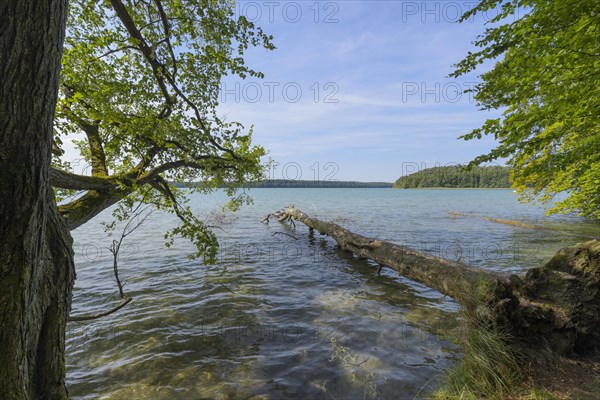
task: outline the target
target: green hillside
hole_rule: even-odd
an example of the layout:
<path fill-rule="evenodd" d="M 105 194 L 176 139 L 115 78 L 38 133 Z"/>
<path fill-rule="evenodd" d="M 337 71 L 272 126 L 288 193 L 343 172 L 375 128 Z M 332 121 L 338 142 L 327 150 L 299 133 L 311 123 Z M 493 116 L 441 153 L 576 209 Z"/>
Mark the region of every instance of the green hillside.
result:
<path fill-rule="evenodd" d="M 468 169 L 462 166 L 447 166 L 445 167 L 435 167 L 422 170 L 399 178 L 394 185 L 395 188 L 429 188 L 434 187 L 457 188 L 510 188 L 509 175 L 509 168 L 500 166 L 480 167 L 475 167 Z"/>

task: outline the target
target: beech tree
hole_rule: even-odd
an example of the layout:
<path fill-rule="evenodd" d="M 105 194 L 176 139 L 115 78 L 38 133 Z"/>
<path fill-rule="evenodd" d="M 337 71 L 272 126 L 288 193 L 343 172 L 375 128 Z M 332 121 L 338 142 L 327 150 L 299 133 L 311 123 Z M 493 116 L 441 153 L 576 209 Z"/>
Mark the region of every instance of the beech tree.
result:
<path fill-rule="evenodd" d="M 185 192 L 170 185 L 168 180 L 201 182 L 190 190 L 208 192 L 224 184 L 234 209 L 247 198 L 236 190 L 244 183 L 262 178 L 261 158 L 265 150 L 251 144 L 251 130 L 217 115 L 219 85 L 224 75 L 263 77 L 244 63 L 244 55 L 250 46 L 274 49 L 271 39 L 244 17 L 235 15 L 234 3 L 227 0 L 73 0 L 67 9 L 66 0 L 51 0 L 39 3 L 31 0 L 9 0 L 0 6 L 0 96 L 0 236 L 1 244 L 0 273 L 0 397 L 8 399 L 66 398 L 64 353 L 65 327 L 71 304 L 71 293 L 75 274 L 70 230 L 81 226 L 103 210 L 118 203 L 114 211 L 115 221 L 129 218 L 133 205 L 142 202 L 176 214 L 181 224 L 164 236 L 171 242 L 176 235 L 188 238 L 198 247 L 194 256 L 203 256 L 209 261 L 214 260 L 218 245 L 213 232 L 187 207 Z M 91 169 L 85 173 L 75 172 L 63 157 L 61 146 L 68 135 L 78 135 L 77 147 Z"/>
<path fill-rule="evenodd" d="M 71 2 L 63 63 L 55 140 L 59 144 L 65 135 L 82 135 L 76 143 L 90 169 L 89 174 L 79 175 L 69 172 L 69 165 L 57 155 L 51 174 L 51 182 L 63 199 L 73 191 L 86 191 L 73 200 L 60 205 L 59 209 L 71 229 L 78 227 L 109 206 L 122 201 L 115 211 L 116 220 L 128 218 L 132 204 L 141 201 L 173 213 L 181 220 L 180 226 L 166 235 L 170 241 L 177 234 L 191 239 L 198 248 L 196 255 L 214 261 L 217 245 L 214 235 L 186 206 L 184 192 L 168 184 L 167 180 L 202 182 L 192 189 L 205 193 L 225 184 L 235 207 L 245 200 L 244 194 L 233 194 L 245 182 L 258 180 L 263 175 L 259 158 L 265 154 L 263 148 L 251 144 L 251 131 L 245 133 L 241 124 L 220 118 L 216 110 L 221 79 L 226 74 L 262 77 L 260 73 L 246 66 L 243 56 L 249 45 L 273 49 L 270 39 L 244 17 L 235 17 L 234 3 L 226 0 L 195 0 L 103 1 L 80 0 Z"/>
<path fill-rule="evenodd" d="M 537 199 L 547 203 L 560 193 L 566 194 L 565 198 L 555 202 L 549 212 L 566 212 L 575 211 L 590 218 L 600 218 L 600 88 L 598 84 L 600 68 L 600 3 L 596 0 L 484 0 L 462 17 L 463 22 L 476 14 L 495 10 L 496 17 L 488 22 L 488 29 L 473 42 L 479 49 L 470 53 L 458 63 L 452 76 L 456 77 L 472 72 L 486 60 L 498 60 L 492 69 L 481 75 L 481 83 L 475 87 L 475 98 L 483 110 L 502 110 L 502 117 L 487 120 L 484 125 L 463 136 L 465 140 L 478 139 L 487 134 L 498 140 L 498 145 L 489 153 L 478 157 L 473 161 L 473 165 L 508 157 L 514 187 L 527 199 Z"/>

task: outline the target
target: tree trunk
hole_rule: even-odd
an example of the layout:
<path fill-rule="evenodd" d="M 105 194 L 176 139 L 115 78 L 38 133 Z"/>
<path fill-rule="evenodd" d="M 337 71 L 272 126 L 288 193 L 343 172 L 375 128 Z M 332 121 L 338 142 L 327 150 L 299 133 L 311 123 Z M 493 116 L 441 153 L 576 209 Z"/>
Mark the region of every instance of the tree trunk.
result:
<path fill-rule="evenodd" d="M 67 0 L 3 0 L 0 7 L 0 121 L 0 399 L 66 399 L 64 350 L 66 320 L 70 309 L 74 272 L 71 236 L 65 222 L 58 212 L 49 179 L 53 130 L 53 121 L 57 98 L 67 4 Z"/>
<path fill-rule="evenodd" d="M 368 238 L 351 232 L 336 224 L 321 221 L 310 217 L 293 206 L 273 214 L 282 222 L 297 220 L 314 229 L 333 238 L 341 248 L 352 252 L 361 257 L 370 259 L 395 270 L 400 274 L 450 296 L 459 301 L 472 316 L 480 321 L 499 325 L 511 332 L 516 341 L 544 351 L 549 350 L 558 355 L 591 354 L 600 349 L 600 241 L 595 240 L 559 251 L 546 265 L 528 270 L 526 274 L 507 276 L 471 267 L 467 265 L 421 253 L 406 247 L 383 241 Z"/>

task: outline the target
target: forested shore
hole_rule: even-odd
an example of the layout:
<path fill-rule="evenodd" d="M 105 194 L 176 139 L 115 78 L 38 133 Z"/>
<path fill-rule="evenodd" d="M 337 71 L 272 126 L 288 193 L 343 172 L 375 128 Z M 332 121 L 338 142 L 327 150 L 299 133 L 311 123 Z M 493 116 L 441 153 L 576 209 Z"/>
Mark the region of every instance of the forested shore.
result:
<path fill-rule="evenodd" d="M 409 175 L 400 177 L 393 185 L 394 188 L 431 188 L 435 187 L 448 188 L 508 188 L 511 186 L 509 178 L 510 171 L 508 167 L 496 166 L 467 168 L 463 166 L 447 166 L 443 167 L 435 167 L 422 170 Z"/>

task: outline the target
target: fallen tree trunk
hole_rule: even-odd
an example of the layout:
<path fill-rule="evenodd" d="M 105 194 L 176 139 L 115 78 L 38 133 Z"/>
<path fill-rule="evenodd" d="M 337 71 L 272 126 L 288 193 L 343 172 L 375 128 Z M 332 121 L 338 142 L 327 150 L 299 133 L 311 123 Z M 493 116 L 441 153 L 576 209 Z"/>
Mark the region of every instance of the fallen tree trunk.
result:
<path fill-rule="evenodd" d="M 482 322 L 499 325 L 509 331 L 516 340 L 532 346 L 544 348 L 561 355 L 590 354 L 600 349 L 600 242 L 595 240 L 559 251 L 546 265 L 528 270 L 526 274 L 509 276 L 472 267 L 465 264 L 428 255 L 397 244 L 365 237 L 352 232 L 334 223 L 320 221 L 291 206 L 273 214 L 281 223 L 299 221 L 311 229 L 332 237 L 342 249 L 350 251 L 360 257 L 374 260 L 382 266 L 389 267 L 406 277 L 452 297 L 461 303 L 470 314 Z"/>

